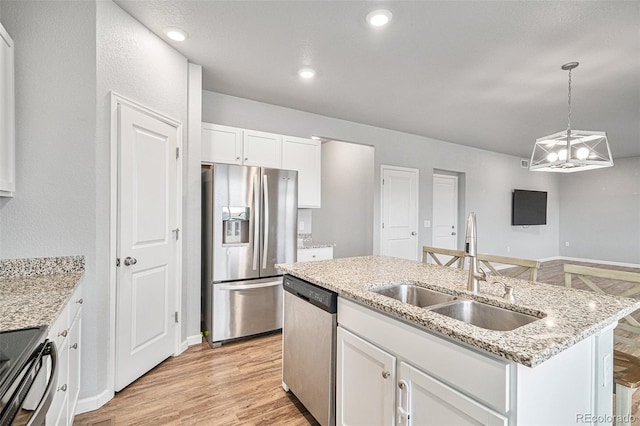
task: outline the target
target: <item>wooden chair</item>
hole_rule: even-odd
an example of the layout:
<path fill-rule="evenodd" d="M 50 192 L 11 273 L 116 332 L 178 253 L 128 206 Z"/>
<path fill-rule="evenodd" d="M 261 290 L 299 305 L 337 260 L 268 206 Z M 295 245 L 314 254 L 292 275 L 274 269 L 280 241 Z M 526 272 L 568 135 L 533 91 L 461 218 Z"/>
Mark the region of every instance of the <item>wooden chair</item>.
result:
<path fill-rule="evenodd" d="M 640 293 L 640 273 L 614 270 L 569 264 L 564 264 L 565 286 L 572 288 L 572 277 L 575 276 L 590 289 L 599 293 L 627 297 L 633 296 Z M 633 393 L 640 387 L 640 358 L 629 353 L 614 349 L 614 376 L 616 400 L 616 417 L 624 421 L 618 422 L 617 425 L 630 425 Z M 633 316 L 629 315 L 620 321 L 614 332 L 614 342 L 640 348 L 640 323 Z M 610 281 L 629 283 L 624 290 L 615 292 L 611 289 L 616 287 Z M 593 277 L 609 280 L 606 287 L 601 282 L 600 286 L 592 280 Z"/>
<path fill-rule="evenodd" d="M 464 268 L 465 258 L 465 252 L 460 250 L 423 246 L 422 262 L 427 263 L 428 258 L 431 257 L 432 259 L 437 265 L 450 267 L 457 262 L 457 268 L 462 269 Z M 439 258 L 438 256 L 445 256 L 450 257 L 448 260 Z"/>
<path fill-rule="evenodd" d="M 527 272 L 529 273 L 528 278 L 529 281 L 536 281 L 540 262 L 536 260 L 524 259 L 484 254 L 478 254 L 477 259 L 480 264 L 486 266 L 493 275 L 513 277 L 517 277 L 522 274 Z M 499 270 L 495 268 L 494 264 L 502 264 L 506 265 L 517 266 L 518 268 L 513 271 L 510 267 L 507 271 L 503 270 Z"/>

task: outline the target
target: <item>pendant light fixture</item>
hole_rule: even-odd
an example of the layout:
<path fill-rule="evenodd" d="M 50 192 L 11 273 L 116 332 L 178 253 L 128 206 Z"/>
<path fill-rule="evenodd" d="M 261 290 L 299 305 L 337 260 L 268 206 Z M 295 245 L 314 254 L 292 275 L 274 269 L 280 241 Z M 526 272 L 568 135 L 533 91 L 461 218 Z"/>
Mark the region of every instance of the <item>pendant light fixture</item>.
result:
<path fill-rule="evenodd" d="M 571 130 L 571 72 L 580 64 L 576 62 L 571 62 L 561 66 L 562 70 L 568 71 L 569 78 L 568 83 L 568 123 L 567 130 L 537 139 L 534 147 L 528 170 L 539 171 L 562 172 L 566 173 L 614 166 L 606 134 L 605 132 L 595 131 Z"/>

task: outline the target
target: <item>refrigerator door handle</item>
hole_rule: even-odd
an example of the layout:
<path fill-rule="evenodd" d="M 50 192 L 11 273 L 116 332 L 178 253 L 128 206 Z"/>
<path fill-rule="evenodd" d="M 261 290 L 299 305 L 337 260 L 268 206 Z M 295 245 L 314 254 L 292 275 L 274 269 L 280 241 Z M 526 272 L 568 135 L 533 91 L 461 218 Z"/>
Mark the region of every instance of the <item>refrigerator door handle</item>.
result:
<path fill-rule="evenodd" d="M 239 290 L 252 289 L 270 287 L 281 285 L 283 281 L 280 280 L 276 281 L 272 281 L 264 283 L 253 284 L 233 285 L 220 285 L 219 288 L 220 290 L 233 291 Z"/>
<path fill-rule="evenodd" d="M 253 189 L 252 187 L 254 202 L 254 225 L 253 248 L 253 264 L 252 269 L 256 271 L 258 267 L 259 249 L 259 228 L 260 226 L 259 221 L 260 213 L 259 209 L 260 203 L 259 196 L 260 198 L 260 193 L 258 189 L 259 185 L 259 177 L 254 175 Z"/>
<path fill-rule="evenodd" d="M 268 181 L 268 177 L 265 173 L 263 176 L 264 208 L 264 226 L 262 231 L 264 238 L 262 257 L 262 269 L 266 269 L 267 265 L 269 238 L 269 200 Z"/>

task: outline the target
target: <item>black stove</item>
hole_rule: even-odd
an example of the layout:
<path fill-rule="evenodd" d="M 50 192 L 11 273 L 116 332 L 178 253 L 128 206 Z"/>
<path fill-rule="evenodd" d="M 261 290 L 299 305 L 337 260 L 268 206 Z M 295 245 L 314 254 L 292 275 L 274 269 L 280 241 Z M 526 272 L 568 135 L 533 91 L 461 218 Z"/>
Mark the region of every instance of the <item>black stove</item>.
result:
<path fill-rule="evenodd" d="M 0 412 L 4 412 L 8 408 L 7 404 L 10 396 L 16 386 L 17 382 L 22 381 L 22 377 L 25 369 L 34 360 L 34 356 L 40 351 L 40 347 L 45 340 L 46 334 L 46 326 L 0 332 Z"/>

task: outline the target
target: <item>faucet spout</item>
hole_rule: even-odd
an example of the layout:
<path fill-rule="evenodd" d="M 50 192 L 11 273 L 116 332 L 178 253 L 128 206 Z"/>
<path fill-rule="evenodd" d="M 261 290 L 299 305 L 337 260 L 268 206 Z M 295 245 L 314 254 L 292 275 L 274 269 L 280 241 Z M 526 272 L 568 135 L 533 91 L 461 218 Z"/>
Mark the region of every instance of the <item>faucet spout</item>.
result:
<path fill-rule="evenodd" d="M 475 294 L 477 294 L 479 289 L 479 280 L 486 280 L 486 274 L 478 267 L 477 260 L 477 228 L 475 212 L 470 212 L 467 218 L 465 240 L 465 253 L 469 260 L 469 270 L 467 286 L 467 290 L 471 291 Z"/>

